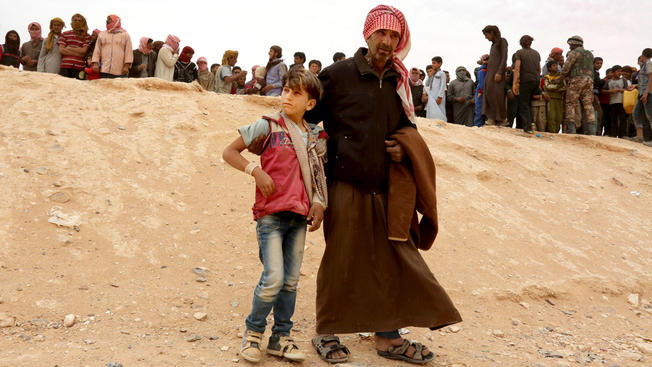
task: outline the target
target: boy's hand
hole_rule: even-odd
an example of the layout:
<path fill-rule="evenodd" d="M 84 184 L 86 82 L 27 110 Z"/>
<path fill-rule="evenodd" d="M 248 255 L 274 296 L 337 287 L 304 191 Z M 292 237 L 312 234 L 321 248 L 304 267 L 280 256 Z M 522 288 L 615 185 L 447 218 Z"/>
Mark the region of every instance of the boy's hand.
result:
<path fill-rule="evenodd" d="M 307 223 L 311 226 L 307 229 L 311 232 L 315 231 L 320 228 L 324 215 L 324 207 L 318 203 L 314 203 L 311 207 L 308 214 L 307 219 Z"/>
<path fill-rule="evenodd" d="M 275 192 L 275 186 L 274 182 L 270 176 L 264 171 L 260 167 L 256 167 L 252 173 L 255 179 L 256 185 L 261 191 L 264 197 L 268 197 Z"/>
<path fill-rule="evenodd" d="M 404 156 L 404 152 L 402 146 L 395 140 L 385 140 L 386 152 L 390 155 L 390 159 L 394 162 L 400 162 L 403 160 Z"/>

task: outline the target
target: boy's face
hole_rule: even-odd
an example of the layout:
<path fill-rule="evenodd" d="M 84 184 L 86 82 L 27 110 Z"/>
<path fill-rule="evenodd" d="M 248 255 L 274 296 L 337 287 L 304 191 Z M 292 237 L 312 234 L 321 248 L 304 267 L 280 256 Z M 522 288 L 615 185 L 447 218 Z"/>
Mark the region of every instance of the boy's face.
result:
<path fill-rule="evenodd" d="M 321 67 L 316 63 L 311 63 L 309 67 L 309 70 L 316 75 L 321 71 Z"/>
<path fill-rule="evenodd" d="M 442 63 L 436 61 L 432 61 L 432 65 L 434 70 L 439 70 L 442 64 Z"/>
<path fill-rule="evenodd" d="M 613 70 L 612 72 L 614 80 L 615 79 L 619 79 L 621 76 L 621 69 L 616 69 L 618 70 Z"/>
<path fill-rule="evenodd" d="M 595 61 L 594 62 L 594 69 L 597 71 L 599 71 L 601 68 L 603 64 L 603 60 L 599 60 L 599 59 Z"/>
<path fill-rule="evenodd" d="M 606 77 L 610 79 L 612 79 L 614 76 L 613 71 L 609 70 L 606 74 Z"/>
<path fill-rule="evenodd" d="M 303 115 L 307 111 L 312 109 L 316 104 L 316 100 L 310 97 L 305 88 L 292 89 L 286 84 L 283 88 L 281 96 L 282 108 L 283 112 L 289 116 Z"/>
<path fill-rule="evenodd" d="M 430 68 L 426 70 L 426 72 L 428 76 L 428 77 L 432 77 L 432 76 L 434 73 L 435 72 L 433 68 Z"/>
<path fill-rule="evenodd" d="M 558 71 L 559 65 L 555 63 L 550 66 L 549 71 L 553 73 L 557 73 Z"/>

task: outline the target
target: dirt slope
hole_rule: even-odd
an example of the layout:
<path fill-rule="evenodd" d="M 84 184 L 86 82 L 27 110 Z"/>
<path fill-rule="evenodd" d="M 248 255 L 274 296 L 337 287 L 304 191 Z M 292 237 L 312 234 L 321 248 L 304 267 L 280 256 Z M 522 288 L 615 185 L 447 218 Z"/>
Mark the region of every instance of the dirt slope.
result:
<path fill-rule="evenodd" d="M 3 101 L 0 116 L 0 322 L 11 326 L 0 328 L 0 366 L 103 366 L 112 361 L 126 366 L 228 366 L 247 363 L 237 356 L 243 324 L 260 271 L 252 217 L 253 179 L 225 165 L 220 152 L 236 135 L 236 128 L 278 108 L 274 98 L 218 95 L 201 91 L 199 87 L 152 79 L 81 82 L 52 75 L 22 72 L 0 67 Z M 639 144 L 610 138 L 553 135 L 529 136 L 512 129 L 468 128 L 422 118 L 418 125 L 431 149 L 438 168 L 437 186 L 441 229 L 434 247 L 423 255 L 460 310 L 465 321 L 456 327 L 434 332 L 410 327 L 406 336 L 429 344 L 438 354 L 433 366 L 572 366 L 587 365 L 652 366 L 652 149 Z M 308 235 L 295 320 L 295 336 L 310 358 L 301 365 L 325 366 L 309 346 L 314 333 L 315 277 L 324 245 L 321 231 Z M 350 361 L 365 366 L 397 366 L 374 355 L 372 338 L 348 334 L 344 338 L 354 354 Z M 292 365 L 268 356 L 264 366 Z M 62 326 L 66 314 L 77 315 L 73 327 Z M 194 319 L 195 312 L 208 313 L 204 321 Z M 47 221 L 52 218 L 71 227 L 58 226 Z"/>

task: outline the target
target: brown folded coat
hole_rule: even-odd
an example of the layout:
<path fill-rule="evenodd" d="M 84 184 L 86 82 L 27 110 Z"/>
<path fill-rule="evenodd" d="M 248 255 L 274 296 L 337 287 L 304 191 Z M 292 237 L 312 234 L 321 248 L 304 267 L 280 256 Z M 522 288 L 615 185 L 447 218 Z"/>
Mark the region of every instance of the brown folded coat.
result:
<path fill-rule="evenodd" d="M 403 127 L 390 137 L 400 143 L 406 155 L 405 159 L 400 163 L 394 162 L 390 164 L 387 218 L 388 224 L 388 240 L 403 242 L 407 241 L 410 234 L 418 249 L 427 250 L 432 247 L 438 231 L 438 225 L 436 193 L 436 169 L 429 148 L 417 130 L 411 127 Z M 418 220 L 417 212 L 422 214 L 422 219 Z"/>

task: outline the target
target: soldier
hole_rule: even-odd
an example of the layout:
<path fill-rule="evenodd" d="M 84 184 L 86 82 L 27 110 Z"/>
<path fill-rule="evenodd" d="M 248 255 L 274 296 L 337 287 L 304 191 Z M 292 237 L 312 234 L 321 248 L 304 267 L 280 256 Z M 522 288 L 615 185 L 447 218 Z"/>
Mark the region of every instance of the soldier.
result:
<path fill-rule="evenodd" d="M 593 105 L 593 56 L 591 52 L 583 48 L 583 39 L 579 36 L 572 36 L 567 42 L 571 48 L 566 61 L 561 72 L 562 78 L 568 79 L 565 106 L 565 121 L 566 133 L 572 134 L 576 133 L 577 128 L 581 126 L 581 116 L 579 119 L 576 112 L 579 108 L 580 99 L 586 115 L 586 125 L 583 130 L 585 134 L 595 135 L 596 131 L 595 116 Z"/>

